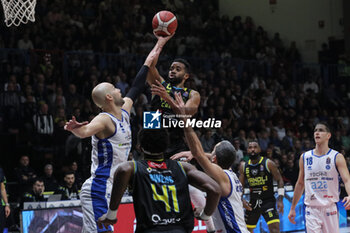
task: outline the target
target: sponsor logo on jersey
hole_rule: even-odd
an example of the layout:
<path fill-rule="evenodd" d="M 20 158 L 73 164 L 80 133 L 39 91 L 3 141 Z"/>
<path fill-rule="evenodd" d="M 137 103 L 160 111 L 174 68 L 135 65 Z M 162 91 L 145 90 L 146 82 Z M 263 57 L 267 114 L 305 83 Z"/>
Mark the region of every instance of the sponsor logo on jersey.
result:
<path fill-rule="evenodd" d="M 322 197 L 327 198 L 333 198 L 333 196 L 325 195 Z"/>
<path fill-rule="evenodd" d="M 328 157 L 326 160 L 326 164 L 330 164 L 331 163 L 331 159 Z"/>
<path fill-rule="evenodd" d="M 148 166 L 152 168 L 161 169 L 167 169 L 167 166 L 165 162 L 159 163 L 153 162 L 151 161 L 147 161 Z"/>
<path fill-rule="evenodd" d="M 321 171 L 317 172 L 312 172 L 309 174 L 312 178 L 313 177 L 327 176 L 328 173 L 325 171 Z"/>
<path fill-rule="evenodd" d="M 312 194 L 310 198 L 310 200 L 316 200 L 315 194 Z"/>
<path fill-rule="evenodd" d="M 309 181 L 318 180 L 318 178 L 308 178 L 305 180 Z"/>
<path fill-rule="evenodd" d="M 182 218 L 168 218 L 162 219 L 159 215 L 155 214 L 153 214 L 152 217 L 152 222 L 156 225 L 165 225 L 174 224 L 182 220 L 180 219 Z"/>
<path fill-rule="evenodd" d="M 251 171 L 253 176 L 256 176 L 258 174 L 258 170 L 256 169 L 252 169 L 252 171 Z"/>
<path fill-rule="evenodd" d="M 266 176 L 262 177 L 258 177 L 252 178 L 248 178 L 248 182 L 250 186 L 256 186 L 265 185 L 265 184 L 268 179 L 268 177 Z"/>
<path fill-rule="evenodd" d="M 331 212 L 327 212 L 326 215 L 328 216 L 332 216 L 337 214 L 337 211 L 333 211 Z"/>

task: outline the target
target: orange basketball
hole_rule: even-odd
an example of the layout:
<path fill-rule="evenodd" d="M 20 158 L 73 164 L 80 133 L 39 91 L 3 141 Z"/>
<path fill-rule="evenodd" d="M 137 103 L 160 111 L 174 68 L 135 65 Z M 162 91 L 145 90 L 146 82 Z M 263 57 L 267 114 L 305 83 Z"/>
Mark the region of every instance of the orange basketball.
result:
<path fill-rule="evenodd" d="M 176 31 L 178 23 L 177 22 L 176 16 L 171 12 L 169 11 L 160 11 L 154 16 L 152 22 L 152 26 L 156 34 L 160 36 L 167 36 L 171 35 Z"/>

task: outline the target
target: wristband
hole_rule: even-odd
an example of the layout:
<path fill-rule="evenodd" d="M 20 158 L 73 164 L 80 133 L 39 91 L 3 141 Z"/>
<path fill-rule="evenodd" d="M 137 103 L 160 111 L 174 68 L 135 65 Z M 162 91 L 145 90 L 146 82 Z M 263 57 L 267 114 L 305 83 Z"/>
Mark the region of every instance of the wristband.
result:
<path fill-rule="evenodd" d="M 204 213 L 204 209 L 203 209 L 200 214 L 199 217 L 201 219 L 205 221 L 208 221 L 209 220 L 211 216 L 209 216 Z"/>
<path fill-rule="evenodd" d="M 108 209 L 108 211 L 106 217 L 107 219 L 111 220 L 115 220 L 116 219 L 117 211 L 118 210 L 114 210 Z"/>
<path fill-rule="evenodd" d="M 285 192 L 284 188 L 278 188 L 278 195 L 280 196 L 284 196 Z"/>
<path fill-rule="evenodd" d="M 8 203 L 6 203 L 5 206 L 10 206 L 10 204 Z"/>

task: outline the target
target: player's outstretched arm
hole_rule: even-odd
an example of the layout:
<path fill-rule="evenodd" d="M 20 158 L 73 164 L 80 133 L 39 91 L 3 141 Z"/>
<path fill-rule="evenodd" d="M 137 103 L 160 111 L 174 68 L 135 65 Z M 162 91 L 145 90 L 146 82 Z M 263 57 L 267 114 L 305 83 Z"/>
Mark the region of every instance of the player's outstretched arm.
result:
<path fill-rule="evenodd" d="M 98 115 L 89 123 L 86 121 L 81 123 L 76 121 L 76 118 L 73 116 L 71 120 L 68 121 L 64 127 L 64 129 L 71 132 L 78 137 L 83 138 L 89 137 L 96 134 L 100 132 L 106 128 L 106 126 L 107 122 L 110 118 L 104 115 Z"/>
<path fill-rule="evenodd" d="M 134 171 L 134 162 L 130 161 L 123 163 L 119 165 L 114 175 L 114 178 L 112 192 L 109 207 L 108 212 L 101 216 L 98 220 L 98 224 L 101 229 L 102 225 L 102 224 L 106 227 L 107 227 L 116 223 L 117 222 L 116 213 L 117 215 L 117 210 L 119 206 L 123 195 L 127 187 L 127 186 L 132 178 Z"/>
<path fill-rule="evenodd" d="M 299 161 L 299 176 L 296 185 L 295 184 L 294 194 L 290 211 L 288 217 L 290 222 L 294 224 L 296 223 L 295 221 L 296 211 L 295 213 L 295 208 L 304 191 L 304 166 L 303 155 L 301 155 Z"/>
<path fill-rule="evenodd" d="M 158 40 L 157 44 L 155 46 L 151 51 L 147 57 L 145 61 L 143 66 L 140 69 L 136 76 L 130 89 L 126 95 L 124 99 L 125 103 L 124 102 L 123 109 L 125 110 L 130 114 L 131 109 L 133 104 L 137 98 L 143 91 L 145 87 L 146 80 L 150 83 L 149 79 L 154 81 L 151 82 L 155 81 L 151 78 L 154 76 L 155 77 L 160 77 L 159 80 L 164 81 L 160 76 L 155 76 L 154 71 L 155 73 L 154 69 L 156 69 L 154 64 L 156 64 L 158 60 L 159 56 L 160 53 L 165 44 L 172 36 L 168 36 L 170 37 L 159 37 Z"/>
<path fill-rule="evenodd" d="M 279 213 L 283 213 L 283 199 L 285 191 L 284 188 L 284 183 L 281 175 L 279 170 L 274 162 L 270 160 L 268 160 L 268 164 L 267 165 L 273 177 L 277 182 L 278 186 L 278 191 L 277 208 L 279 212 Z"/>
<path fill-rule="evenodd" d="M 160 36 L 159 36 L 155 33 L 153 34 L 157 37 L 157 42 L 156 44 L 150 53 L 151 56 L 153 56 L 152 62 L 150 65 L 150 71 L 148 76 L 147 79 L 148 84 L 151 85 L 157 80 L 160 82 L 163 82 L 164 80 L 159 73 L 156 67 L 157 61 L 158 63 L 159 56 L 163 48 L 168 41 L 173 37 L 175 33 L 169 36 L 164 37 Z"/>
<path fill-rule="evenodd" d="M 342 154 L 338 154 L 336 158 L 336 165 L 339 173 L 344 183 L 346 191 L 348 195 L 348 196 L 343 199 L 342 202 L 344 202 L 344 206 L 346 210 L 350 209 L 350 176 L 349 171 L 346 164 L 347 164 L 345 159 L 343 155 Z"/>
<path fill-rule="evenodd" d="M 211 178 L 206 174 L 198 170 L 192 165 L 188 163 L 182 162 L 184 163 L 181 163 L 187 175 L 189 184 L 207 193 L 206 204 L 203 210 L 197 212 L 195 215 L 197 218 L 207 221 L 214 212 L 218 204 L 221 194 L 221 190 L 219 185 Z"/>

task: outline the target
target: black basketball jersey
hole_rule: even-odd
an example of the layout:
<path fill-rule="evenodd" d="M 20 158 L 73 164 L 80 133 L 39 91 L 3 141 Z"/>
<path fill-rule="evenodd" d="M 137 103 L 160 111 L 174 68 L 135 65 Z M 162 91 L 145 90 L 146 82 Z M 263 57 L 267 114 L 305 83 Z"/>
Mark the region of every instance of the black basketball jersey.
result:
<path fill-rule="evenodd" d="M 260 161 L 256 164 L 252 164 L 250 159 L 249 161 L 245 163 L 244 171 L 245 177 L 249 185 L 250 193 L 250 199 L 253 200 L 260 199 L 265 200 L 274 198 L 273 181 L 273 177 L 267 166 L 268 159 L 267 158 L 261 157 Z"/>
<path fill-rule="evenodd" d="M 188 150 L 187 146 L 183 139 L 184 135 L 183 129 L 179 127 L 173 127 L 171 123 L 172 122 L 180 120 L 174 116 L 175 114 L 170 105 L 163 99 L 158 96 L 153 96 L 151 103 L 152 110 L 156 111 L 158 109 L 162 112 L 163 116 L 162 117 L 166 125 L 171 127 L 167 129 L 169 133 L 170 144 L 167 149 L 165 153 L 165 157 L 168 158 L 176 153 L 183 151 Z M 170 84 L 170 83 L 163 81 L 162 84 L 166 89 L 167 93 L 175 100 L 175 93 L 179 91 L 185 104 L 188 100 L 192 90 L 187 88 L 179 88 Z"/>
<path fill-rule="evenodd" d="M 187 88 L 179 88 L 175 86 L 173 86 L 169 83 L 165 81 L 163 81 L 162 84 L 165 88 L 168 94 L 174 99 L 175 99 L 175 94 L 176 92 L 180 92 L 183 100 L 185 104 L 188 101 L 190 94 L 192 90 Z M 173 110 L 172 110 L 170 105 L 163 99 L 156 95 L 156 96 L 153 97 L 151 103 L 152 110 L 155 110 L 160 109 L 163 114 L 172 115 L 174 114 Z"/>
<path fill-rule="evenodd" d="M 147 229 L 158 230 L 168 230 L 174 228 L 181 228 L 186 230 L 186 232 L 192 232 L 194 225 L 194 217 L 188 189 L 188 182 L 186 174 L 182 166 L 179 162 L 171 160 L 165 160 L 162 162 L 156 162 L 144 160 L 139 161 L 135 161 L 135 170 L 133 182 L 133 191 L 134 209 L 137 221 L 136 233 L 142 232 Z"/>

